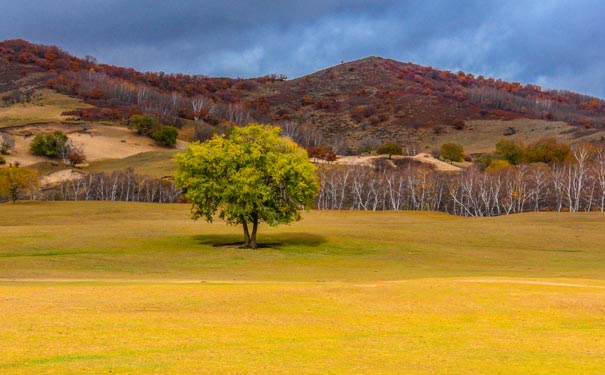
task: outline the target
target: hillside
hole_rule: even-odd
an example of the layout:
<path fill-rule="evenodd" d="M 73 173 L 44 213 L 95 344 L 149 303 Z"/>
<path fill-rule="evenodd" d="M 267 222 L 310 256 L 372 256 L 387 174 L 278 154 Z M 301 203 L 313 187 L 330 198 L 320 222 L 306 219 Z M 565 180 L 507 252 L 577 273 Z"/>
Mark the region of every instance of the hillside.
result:
<path fill-rule="evenodd" d="M 306 147 L 321 145 L 331 147 L 339 154 L 350 154 L 362 149 L 371 149 L 387 140 L 404 145 L 408 153 L 426 152 L 446 141 L 455 140 L 463 143 L 467 152 L 483 152 L 505 135 L 522 138 L 526 143 L 549 135 L 570 143 L 602 139 L 605 134 L 605 104 L 603 100 L 567 91 L 546 91 L 535 85 L 525 85 L 459 72 L 455 73 L 378 57 L 371 57 L 338 65 L 297 79 L 287 80 L 285 76 L 273 75 L 250 79 L 214 78 L 198 75 L 139 72 L 134 69 L 101 64 L 89 56 L 83 59 L 71 55 L 54 46 L 37 45 L 21 40 L 0 41 L 0 92 L 5 105 L 9 106 L 13 99 L 33 88 L 45 87 L 83 100 L 86 105 L 62 113 L 73 121 L 104 121 L 123 122 L 133 114 L 141 113 L 155 115 L 164 123 L 182 127 L 182 134 L 194 139 L 202 139 L 215 130 L 252 121 L 280 123 L 285 132 Z"/>

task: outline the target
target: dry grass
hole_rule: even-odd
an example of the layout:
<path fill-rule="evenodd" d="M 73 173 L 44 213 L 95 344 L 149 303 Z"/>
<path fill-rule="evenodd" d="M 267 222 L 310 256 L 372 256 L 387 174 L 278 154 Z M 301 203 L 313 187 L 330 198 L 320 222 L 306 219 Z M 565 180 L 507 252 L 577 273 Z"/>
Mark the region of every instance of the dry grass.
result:
<path fill-rule="evenodd" d="M 260 242 L 272 244 L 271 248 L 254 251 L 211 245 L 239 240 L 240 228 L 190 222 L 187 205 L 72 203 L 3 204 L 0 219 L 0 320 L 0 373 L 99 373 L 343 374 L 347 373 L 404 374 L 599 374 L 605 354 L 605 252 L 602 214 L 528 214 L 487 219 L 468 219 L 433 213 L 384 212 L 309 212 L 302 222 L 279 228 L 261 227 Z"/>
<path fill-rule="evenodd" d="M 15 148 L 10 155 L 4 156 L 8 164 L 18 162 L 22 165 L 29 166 L 37 169 L 43 178 L 43 183 L 49 183 L 73 177 L 73 172 L 71 168 L 63 164 L 60 159 L 52 159 L 32 154 L 28 148 L 33 138 L 23 134 L 35 134 L 59 130 L 65 132 L 71 141 L 82 146 L 88 162 L 75 171 L 78 175 L 93 172 L 105 172 L 122 171 L 128 168 L 134 168 L 137 174 L 159 178 L 165 176 L 172 175 L 176 167 L 172 159 L 174 153 L 185 145 L 184 141 L 179 141 L 177 149 L 158 146 L 153 140 L 147 137 L 138 135 L 131 130 L 124 127 L 103 125 L 88 125 L 84 132 L 81 125 L 56 124 L 50 124 L 26 126 L 13 131 L 16 142 Z"/>
<path fill-rule="evenodd" d="M 467 128 L 461 131 L 449 128 L 446 133 L 431 137 L 425 136 L 423 143 L 426 149 L 438 149 L 442 143 L 453 142 L 462 144 L 466 153 L 476 153 L 493 152 L 498 141 L 504 138 L 520 141 L 526 144 L 546 138 L 555 138 L 560 141 L 570 144 L 586 142 L 600 139 L 605 135 L 605 131 L 591 131 L 584 135 L 581 134 L 584 129 L 561 122 L 527 119 L 504 120 L 476 120 L 467 122 Z M 504 136 L 505 130 L 510 127 L 516 128 L 517 133 L 510 136 Z"/>
<path fill-rule="evenodd" d="M 134 169 L 137 174 L 151 176 L 149 177 L 160 178 L 166 176 L 173 176 L 176 165 L 172 158 L 177 151 L 174 149 L 158 148 L 158 150 L 139 153 L 122 159 L 109 159 L 92 162 L 86 170 L 92 172 L 103 172 L 122 171 L 130 167 Z"/>
<path fill-rule="evenodd" d="M 32 103 L 18 104 L 3 108 L 0 108 L 0 128 L 14 126 L 41 123 L 67 121 L 70 116 L 62 116 L 61 113 L 74 110 L 78 108 L 89 108 L 93 106 L 85 103 L 81 100 L 46 89 L 36 90 L 36 98 Z"/>

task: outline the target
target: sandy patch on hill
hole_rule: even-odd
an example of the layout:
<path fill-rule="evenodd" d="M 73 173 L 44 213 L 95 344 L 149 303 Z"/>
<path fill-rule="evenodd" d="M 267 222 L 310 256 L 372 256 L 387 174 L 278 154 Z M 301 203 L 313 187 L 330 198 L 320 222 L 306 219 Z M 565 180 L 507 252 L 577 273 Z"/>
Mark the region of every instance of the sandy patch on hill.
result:
<path fill-rule="evenodd" d="M 414 156 L 400 156 L 396 155 L 392 156 L 392 159 L 411 159 L 434 166 L 437 170 L 441 171 L 456 172 L 461 170 L 461 168 L 442 161 L 433 157 L 432 155 L 425 153 L 421 153 Z M 335 164 L 352 165 L 373 166 L 373 160 L 380 159 L 387 159 L 388 155 L 377 155 L 373 156 L 346 156 L 340 157 L 336 160 Z"/>
<path fill-rule="evenodd" d="M 6 156 L 7 163 L 13 163 L 17 161 L 25 166 L 49 160 L 45 157 L 33 155 L 29 150 L 33 135 L 60 130 L 67 134 L 70 140 L 83 147 L 88 162 L 104 159 L 120 159 L 144 152 L 162 150 L 163 148 L 156 145 L 153 140 L 145 136 L 138 135 L 131 130 L 124 127 L 103 125 L 42 124 L 11 128 L 5 130 L 15 137 L 15 148 L 11 155 Z M 182 148 L 187 143 L 179 142 L 178 147 Z"/>
<path fill-rule="evenodd" d="M 70 169 L 65 169 L 57 172 L 53 172 L 41 178 L 40 182 L 42 186 L 53 184 L 63 181 L 67 181 L 76 180 L 84 177 L 85 173 L 81 171 Z"/>

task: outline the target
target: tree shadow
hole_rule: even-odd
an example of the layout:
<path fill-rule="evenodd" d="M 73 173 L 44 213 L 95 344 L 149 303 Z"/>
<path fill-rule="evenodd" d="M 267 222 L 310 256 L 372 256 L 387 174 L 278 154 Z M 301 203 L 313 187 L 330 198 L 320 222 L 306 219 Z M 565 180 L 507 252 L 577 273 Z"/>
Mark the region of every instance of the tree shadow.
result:
<path fill-rule="evenodd" d="M 268 248 L 279 248 L 291 246 L 304 247 L 316 247 L 326 242 L 325 237 L 314 234 L 301 232 L 294 232 L 290 233 L 284 233 L 260 235 L 258 238 L 257 249 Z M 192 237 L 200 244 L 220 248 L 240 248 L 243 244 L 242 235 L 224 234 L 207 234 L 205 235 L 199 235 Z"/>

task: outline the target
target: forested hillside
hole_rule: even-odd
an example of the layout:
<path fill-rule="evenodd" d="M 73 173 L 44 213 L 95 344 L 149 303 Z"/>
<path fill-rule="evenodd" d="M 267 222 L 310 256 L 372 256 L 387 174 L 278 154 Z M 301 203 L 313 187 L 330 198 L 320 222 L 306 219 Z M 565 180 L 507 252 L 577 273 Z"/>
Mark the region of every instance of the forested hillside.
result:
<path fill-rule="evenodd" d="M 349 153 L 363 146 L 374 146 L 389 139 L 402 143 L 420 143 L 428 137 L 448 132 L 471 131 L 470 121 L 487 120 L 536 119 L 565 122 L 589 132 L 605 128 L 605 102 L 600 99 L 567 91 L 543 90 L 539 87 L 461 72 L 452 72 L 375 57 L 348 62 L 290 81 L 284 75 L 274 74 L 252 79 L 207 77 L 203 75 L 170 74 L 161 72 L 139 72 L 134 69 L 99 63 L 94 57 L 75 57 L 57 47 L 33 44 L 23 40 L 0 41 L 0 91 L 5 104 L 27 99 L 28 88 L 42 86 L 83 99 L 96 107 L 69 112 L 73 119 L 127 121 L 134 113 L 156 116 L 162 123 L 179 126 L 195 120 L 194 138 L 203 139 L 218 129 L 254 121 L 277 123 L 287 129 L 288 134 L 307 147 L 322 145 L 333 148 L 337 153 Z"/>

